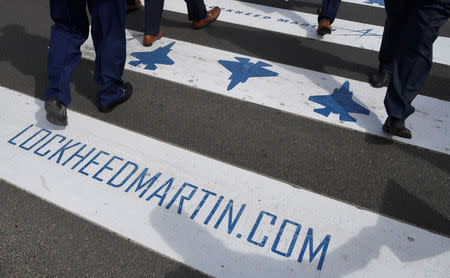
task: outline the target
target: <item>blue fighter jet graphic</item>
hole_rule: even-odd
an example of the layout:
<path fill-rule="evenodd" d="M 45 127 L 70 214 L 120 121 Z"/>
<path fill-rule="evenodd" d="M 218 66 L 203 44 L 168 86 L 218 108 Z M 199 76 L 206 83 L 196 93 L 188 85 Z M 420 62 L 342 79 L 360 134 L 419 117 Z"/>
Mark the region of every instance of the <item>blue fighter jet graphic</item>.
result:
<path fill-rule="evenodd" d="M 364 107 L 357 103 L 353 101 L 352 97 L 353 93 L 349 89 L 349 81 L 346 81 L 340 88 L 336 88 L 331 95 L 310 96 L 309 100 L 325 106 L 324 108 L 314 109 L 314 113 L 315 112 L 327 117 L 332 113 L 338 114 L 340 115 L 339 119 L 342 121 L 356 122 L 356 120 L 348 114 L 351 113 L 356 113 L 368 115 L 370 112 Z"/>
<path fill-rule="evenodd" d="M 151 70 L 156 70 L 157 68 L 156 64 L 173 65 L 174 61 L 168 57 L 168 53 L 172 50 L 171 48 L 175 43 L 175 41 L 163 47 L 160 47 L 153 51 L 149 52 L 136 52 L 129 54 L 139 60 L 129 62 L 130 65 L 135 66 L 142 64 L 146 65 L 144 69 Z"/>
<path fill-rule="evenodd" d="M 374 4 L 378 4 L 378 5 L 383 7 L 385 6 L 384 1 L 385 0 L 367 0 L 363 3 Z"/>
<path fill-rule="evenodd" d="M 373 29 L 371 28 L 367 29 L 355 30 L 346 28 L 338 27 L 333 27 L 337 30 L 343 30 L 351 32 L 347 34 L 333 34 L 336 36 L 359 36 L 360 38 L 365 37 L 382 37 L 382 34 L 374 33 L 372 33 Z"/>
<path fill-rule="evenodd" d="M 251 63 L 249 58 L 236 57 L 234 58 L 239 62 L 233 61 L 219 60 L 218 62 L 232 73 L 228 79 L 231 80 L 229 86 L 228 84 L 227 91 L 232 89 L 240 83 L 244 83 L 251 77 L 261 77 L 278 76 L 278 73 L 268 70 L 263 67 L 268 67 L 272 66 L 272 65 L 259 61 L 256 63 Z"/>

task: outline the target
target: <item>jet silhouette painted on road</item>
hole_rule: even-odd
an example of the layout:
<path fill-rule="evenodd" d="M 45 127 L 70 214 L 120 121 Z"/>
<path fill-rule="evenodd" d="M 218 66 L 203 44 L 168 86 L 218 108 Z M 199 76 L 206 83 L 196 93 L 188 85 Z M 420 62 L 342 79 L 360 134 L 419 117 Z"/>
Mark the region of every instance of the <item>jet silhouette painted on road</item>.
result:
<path fill-rule="evenodd" d="M 157 68 L 156 64 L 173 65 L 174 61 L 168 57 L 168 53 L 172 50 L 171 48 L 175 43 L 175 41 L 163 47 L 160 47 L 153 51 L 149 52 L 136 52 L 129 54 L 139 60 L 137 61 L 133 61 L 129 62 L 130 65 L 135 66 L 142 64 L 146 65 L 144 69 L 151 70 L 156 70 Z"/>
<path fill-rule="evenodd" d="M 219 60 L 218 62 L 232 73 L 228 79 L 231 80 L 229 86 L 228 84 L 227 91 L 232 89 L 240 83 L 244 83 L 251 77 L 261 77 L 278 76 L 278 73 L 272 71 L 264 68 L 265 67 L 269 67 L 272 65 L 259 61 L 256 63 L 251 63 L 249 58 L 235 57 L 235 58 L 239 62 L 233 61 Z"/>
<path fill-rule="evenodd" d="M 315 112 L 327 117 L 332 113 L 339 114 L 339 119 L 342 121 L 356 122 L 355 118 L 351 117 L 349 113 L 355 113 L 369 115 L 369 110 L 352 100 L 353 93 L 349 89 L 349 81 L 346 81 L 340 88 L 336 88 L 331 95 L 310 96 L 309 100 L 325 106 L 324 108 L 314 109 L 314 113 Z"/>

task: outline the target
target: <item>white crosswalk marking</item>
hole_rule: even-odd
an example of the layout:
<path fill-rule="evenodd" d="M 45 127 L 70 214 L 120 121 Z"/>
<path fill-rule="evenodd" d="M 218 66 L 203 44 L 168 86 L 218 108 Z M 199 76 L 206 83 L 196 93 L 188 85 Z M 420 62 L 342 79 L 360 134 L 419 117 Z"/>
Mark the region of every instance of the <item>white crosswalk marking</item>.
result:
<path fill-rule="evenodd" d="M 157 42 L 150 48 L 142 46 L 143 33 L 127 31 L 128 52 L 126 68 L 152 76 L 195 87 L 242 100 L 247 101 L 303 116 L 327 122 L 348 128 L 381 136 L 387 136 L 381 130 L 381 125 L 387 116 L 383 103 L 385 88 L 375 89 L 366 83 L 316 72 L 233 53 L 175 40 L 164 38 Z M 411 116 L 411 128 L 415 138 L 411 140 L 395 137 L 396 140 L 448 154 L 450 153 L 450 143 L 445 136 L 450 130 L 450 121 L 449 117 L 450 103 L 445 101 L 419 95 L 414 102 L 417 112 Z M 338 114 L 337 110 L 331 107 L 332 113 L 328 116 L 314 111 L 325 107 L 311 100 L 314 96 L 323 95 L 330 95 L 336 89 L 340 89 L 347 80 L 349 84 L 349 90 L 354 94 L 350 99 L 369 110 L 368 115 L 364 113 L 350 113 L 354 120 L 342 118 L 348 113 Z M 228 63 L 242 64 L 236 58 L 249 59 L 249 63 L 243 67 L 263 61 L 269 66 L 255 67 L 265 69 L 277 75 L 272 76 L 253 78 L 250 71 L 248 80 L 243 79 L 232 85 L 234 79 L 241 80 L 240 77 L 233 78 L 232 73 L 219 62 L 228 60 Z M 82 48 L 84 57 L 94 59 L 95 53 L 92 41 L 88 40 Z M 162 58 L 171 60 L 169 66 Z M 137 56 L 140 52 L 143 57 Z M 431 111 L 426 114 L 422 111 Z"/>
<path fill-rule="evenodd" d="M 17 186 L 85 218 L 159 252 L 217 277 L 389 277 L 444 277 L 450 261 L 450 239 L 378 215 L 266 177 L 237 168 L 74 112 L 69 113 L 71 124 L 63 130 L 56 130 L 44 120 L 43 102 L 0 87 L 2 98 L 0 120 L 2 127 L 0 151 L 0 176 Z"/>
<path fill-rule="evenodd" d="M 316 34 L 317 22 L 317 15 L 276 8 L 232 0 L 209 0 L 205 2 L 209 7 L 218 6 L 222 8 L 222 12 L 218 20 L 221 21 L 255 28 L 282 33 L 290 35 L 309 38 L 349 46 L 376 51 L 380 48 L 383 31 L 383 27 L 340 19 L 336 19 L 333 25 L 334 30 L 332 36 L 326 36 L 322 37 Z M 440 36 L 433 45 L 433 62 L 446 65 L 450 65 L 450 55 L 448 54 L 450 47 L 450 38 Z M 186 7 L 180 4 L 176 1 L 168 1 L 163 8 L 166 10 L 181 13 L 187 13 Z"/>
<path fill-rule="evenodd" d="M 343 0 L 343 2 L 353 3 L 362 5 L 366 5 L 368 6 L 384 8 L 384 0 Z"/>

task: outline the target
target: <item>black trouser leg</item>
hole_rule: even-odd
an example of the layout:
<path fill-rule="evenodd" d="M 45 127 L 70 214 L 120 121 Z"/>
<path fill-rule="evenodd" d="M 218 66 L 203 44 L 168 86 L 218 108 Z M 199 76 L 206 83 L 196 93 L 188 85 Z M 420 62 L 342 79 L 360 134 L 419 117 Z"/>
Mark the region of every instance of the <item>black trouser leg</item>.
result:
<path fill-rule="evenodd" d="M 189 20 L 194 21 L 196 21 L 204 19 L 207 17 L 207 11 L 203 0 L 185 0 L 185 1 L 187 5 L 188 12 L 188 16 Z"/>
<path fill-rule="evenodd" d="M 159 34 L 160 30 L 160 23 L 162 15 L 164 3 L 164 0 L 145 0 L 145 35 L 153 35 L 155 36 Z"/>
<path fill-rule="evenodd" d="M 388 115 L 403 120 L 409 116 L 415 111 L 411 103 L 423 87 L 432 66 L 432 50 L 433 44 L 439 34 L 439 28 L 449 19 L 450 13 L 450 4 L 427 1 L 421 1 L 415 8 L 409 10 L 408 23 L 404 31 L 400 36 L 399 47 L 393 59 L 393 68 L 392 77 L 386 95 L 384 102 Z"/>
<path fill-rule="evenodd" d="M 379 62 L 380 66 L 379 70 L 382 72 L 391 73 L 392 71 L 392 63 L 395 52 L 398 47 L 399 43 L 400 34 L 402 34 L 405 27 L 406 27 L 408 18 L 408 10 L 415 5 L 414 4 L 415 0 L 385 0 L 385 9 L 387 17 L 386 18 L 381 46 L 379 54 Z"/>

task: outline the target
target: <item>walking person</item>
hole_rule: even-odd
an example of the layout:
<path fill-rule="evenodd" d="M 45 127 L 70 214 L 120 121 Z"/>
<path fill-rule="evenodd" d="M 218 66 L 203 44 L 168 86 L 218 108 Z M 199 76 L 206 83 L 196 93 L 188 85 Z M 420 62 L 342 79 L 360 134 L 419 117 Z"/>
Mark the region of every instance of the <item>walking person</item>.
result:
<path fill-rule="evenodd" d="M 88 39 L 89 29 L 89 22 L 86 10 L 86 4 L 88 6 L 92 22 L 91 32 L 96 54 L 94 80 L 102 86 L 97 95 L 98 108 L 102 112 L 110 112 L 118 105 L 129 99 L 132 94 L 132 87 L 130 83 L 124 83 L 122 79 L 126 55 L 125 24 L 125 6 L 123 0 L 50 0 L 50 13 L 54 24 L 51 28 L 51 36 L 47 67 L 48 77 L 48 87 L 45 91 L 45 107 L 47 120 L 56 125 L 67 126 L 67 114 L 66 107 L 71 103 L 70 90 L 70 79 L 81 58 L 80 46 Z"/>
<path fill-rule="evenodd" d="M 414 5 L 410 4 L 406 1 L 400 0 L 401 1 L 385 0 L 385 6 L 386 18 L 382 40 L 378 58 L 379 60 L 379 67 L 377 72 L 370 75 L 369 83 L 376 88 L 387 87 L 391 78 L 394 55 L 400 44 L 400 35 L 405 29 L 408 22 L 408 9 L 411 9 Z"/>
<path fill-rule="evenodd" d="M 371 77 L 371 85 L 378 87 L 388 85 L 384 102 L 388 117 L 383 127 L 384 132 L 409 139 L 413 137 L 411 132 L 405 125 L 405 121 L 415 110 L 411 103 L 423 87 L 432 66 L 432 52 L 433 44 L 439 34 L 440 27 L 446 23 L 450 16 L 450 0 L 385 0 L 387 16 L 379 57 L 380 63 L 380 70 Z"/>
<path fill-rule="evenodd" d="M 164 3 L 164 0 L 145 0 L 145 25 L 144 38 L 143 42 L 144 46 L 151 46 L 154 41 L 158 40 L 162 37 L 162 33 L 160 29 L 160 23 L 162 15 Z M 191 22 L 193 29 L 199 29 L 215 21 L 218 17 L 220 13 L 220 8 L 216 7 L 210 10 L 206 10 L 205 4 L 203 0 L 185 0 L 188 12 L 188 18 Z M 141 5 L 139 0 L 127 0 L 127 11 L 139 9 Z"/>
<path fill-rule="evenodd" d="M 322 0 L 322 4 L 318 18 L 318 23 L 317 33 L 321 36 L 332 33 L 332 29 L 331 25 L 334 21 L 338 12 L 341 1 L 342 0 Z"/>

